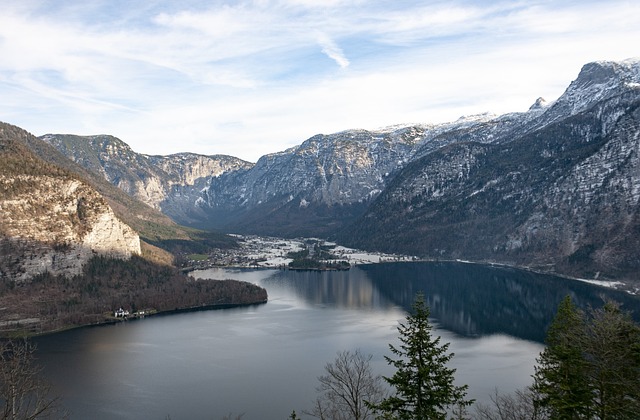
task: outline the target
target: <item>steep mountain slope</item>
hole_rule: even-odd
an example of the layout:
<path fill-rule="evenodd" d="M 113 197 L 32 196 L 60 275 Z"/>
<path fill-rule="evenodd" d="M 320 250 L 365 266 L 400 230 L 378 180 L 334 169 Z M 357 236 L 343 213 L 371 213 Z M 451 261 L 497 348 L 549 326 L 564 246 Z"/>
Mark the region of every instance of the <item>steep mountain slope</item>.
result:
<path fill-rule="evenodd" d="M 206 187 L 210 178 L 218 176 L 225 172 L 251 167 L 250 163 L 228 156 L 207 156 L 190 153 L 183 153 L 166 156 L 152 156 L 135 153 L 126 143 L 115 137 L 106 135 L 84 136 L 49 134 L 41 137 L 42 140 L 52 145 L 67 157 L 93 173 L 98 174 L 111 183 L 135 198 L 162 212 L 181 224 L 189 225 L 199 222 L 203 217 L 198 207 L 193 205 L 198 198 L 201 190 Z"/>
<path fill-rule="evenodd" d="M 227 248 L 236 246 L 236 240 L 228 236 L 214 232 L 204 232 L 179 225 L 158 210 L 154 209 L 123 191 L 106 180 L 102 174 L 93 172 L 74 162 L 59 152 L 51 145 L 33 136 L 27 136 L 24 141 L 32 152 L 45 161 L 65 169 L 76 174 L 85 180 L 105 198 L 118 217 L 138 232 L 142 240 L 142 252 L 144 257 L 159 262 L 172 264 L 175 253 L 206 252 L 213 248 Z"/>
<path fill-rule="evenodd" d="M 228 173 L 211 180 L 210 186 L 202 192 L 203 198 L 199 203 L 210 215 L 209 219 L 214 226 L 234 231 L 286 236 L 326 236 L 340 229 L 362 213 L 370 203 L 386 186 L 389 180 L 425 147 L 439 147 L 451 140 L 440 138 L 441 133 L 475 126 L 489 120 L 492 116 L 484 115 L 440 125 L 418 125 L 389 128 L 375 131 L 351 130 L 329 135 L 317 135 L 305 141 L 301 145 L 283 152 L 264 156 L 250 170 Z"/>
<path fill-rule="evenodd" d="M 354 246 L 415 254 L 432 258 L 462 258 L 533 266 L 579 276 L 618 278 L 636 278 L 640 263 L 640 219 L 638 214 L 640 194 L 640 61 L 628 61 L 623 63 L 600 62 L 586 65 L 561 98 L 538 115 L 489 142 L 482 136 L 461 142 L 453 142 L 414 161 L 403 170 L 357 222 L 338 236 L 341 241 Z"/>
<path fill-rule="evenodd" d="M 32 136 L 19 128 L 0 122 L 0 225 L 0 279 L 21 282 L 44 272 L 56 274 L 75 275 L 80 273 L 83 266 L 95 255 L 101 255 L 125 259 L 141 252 L 139 236 L 135 231 L 118 219 L 104 198 L 88 184 L 70 171 L 43 161 L 33 154 L 27 145 L 27 140 Z"/>
<path fill-rule="evenodd" d="M 203 193 L 202 208 L 210 212 L 210 220 L 239 231 L 286 235 L 311 234 L 321 234 L 333 225 L 342 223 L 362 211 L 368 200 L 379 193 L 384 186 L 386 178 L 409 159 L 416 143 L 425 130 L 420 127 L 408 127 L 396 131 L 386 132 L 349 131 L 328 136 L 320 135 L 312 137 L 296 148 L 263 157 L 249 170 L 225 174 L 212 180 L 209 187 Z"/>

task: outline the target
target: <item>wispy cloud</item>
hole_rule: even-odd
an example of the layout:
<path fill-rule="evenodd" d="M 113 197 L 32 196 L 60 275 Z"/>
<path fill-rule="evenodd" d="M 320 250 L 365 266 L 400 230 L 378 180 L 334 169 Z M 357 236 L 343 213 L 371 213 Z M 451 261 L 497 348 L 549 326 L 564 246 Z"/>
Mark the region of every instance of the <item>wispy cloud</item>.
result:
<path fill-rule="evenodd" d="M 438 122 L 457 118 L 463 114 L 490 111 L 499 113 L 526 109 L 539 95 L 554 100 L 577 74 L 582 64 L 597 59 L 623 59 L 638 54 L 640 6 L 625 0 L 569 2 L 508 0 L 482 3 L 458 0 L 452 2 L 333 0 L 274 0 L 121 2 L 110 0 L 79 2 L 63 0 L 53 5 L 35 0 L 4 2 L 0 22 L 0 118 L 35 132 L 110 133 L 118 136 L 143 153 L 168 153 L 188 150 L 201 153 L 226 153 L 253 160 L 266 153 L 282 150 L 316 133 L 408 122 Z"/>
<path fill-rule="evenodd" d="M 340 47 L 330 38 L 324 33 L 320 32 L 317 35 L 318 42 L 322 48 L 322 52 L 335 61 L 341 68 L 345 68 L 349 66 L 349 60 L 345 57 L 344 53 Z"/>

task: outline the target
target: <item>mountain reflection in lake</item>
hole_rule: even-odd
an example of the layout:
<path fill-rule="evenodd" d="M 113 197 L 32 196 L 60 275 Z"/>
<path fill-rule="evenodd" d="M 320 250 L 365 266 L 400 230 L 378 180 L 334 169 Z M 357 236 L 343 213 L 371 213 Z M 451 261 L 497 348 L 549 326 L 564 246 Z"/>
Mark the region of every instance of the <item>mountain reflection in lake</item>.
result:
<path fill-rule="evenodd" d="M 558 303 L 569 294 L 577 306 L 584 309 L 601 306 L 606 297 L 622 304 L 623 309 L 632 310 L 635 315 L 640 314 L 640 300 L 626 293 L 595 286 L 584 282 L 509 268 L 450 262 L 418 263 L 403 262 L 368 265 L 353 268 L 347 272 L 281 271 L 265 279 L 263 285 L 267 287 L 278 284 L 295 292 L 299 298 L 310 304 L 357 309 L 385 309 L 398 306 L 409 311 L 417 292 L 423 292 L 432 316 L 440 327 L 464 336 L 471 337 L 503 333 L 516 337 L 543 343 L 546 330 L 556 311 Z"/>
<path fill-rule="evenodd" d="M 471 264 L 444 262 L 443 263 L 389 264 L 362 267 L 377 290 L 388 299 L 408 310 L 417 291 L 423 291 L 431 311 L 431 316 L 437 320 L 441 327 L 465 336 L 476 336 L 503 333 L 529 340 L 543 342 L 546 329 L 554 316 L 558 305 L 565 296 L 570 295 L 577 306 L 583 309 L 602 306 L 604 298 L 612 299 L 621 304 L 623 309 L 632 311 L 638 320 L 640 313 L 640 300 L 626 293 L 607 289 L 578 281 L 504 267 L 495 267 Z M 399 281 L 402 287 L 395 287 Z"/>
<path fill-rule="evenodd" d="M 40 360 L 72 413 L 72 419 L 209 419 L 222 419 L 224 415 L 245 413 L 243 419 L 286 419 L 294 408 L 298 413 L 311 407 L 317 382 L 325 364 L 333 360 L 337 351 L 361 349 L 364 354 L 373 354 L 372 367 L 375 372 L 385 375 L 393 374 L 384 360 L 390 342 L 397 345 L 397 322 L 403 319 L 417 291 L 424 291 L 443 342 L 450 342 L 457 381 L 469 384 L 469 396 L 485 402 L 496 387 L 505 393 L 530 384 L 535 359 L 542 348 L 540 342 L 560 300 L 569 293 L 581 305 L 600 305 L 602 293 L 612 296 L 630 310 L 639 304 L 636 299 L 587 284 L 509 269 L 447 263 L 402 263 L 365 266 L 337 272 L 258 270 L 206 270 L 192 273 L 194 277 L 239 279 L 259 284 L 267 289 L 270 298 L 267 304 L 243 308 L 160 316 L 113 326 L 80 329 L 37 339 Z"/>

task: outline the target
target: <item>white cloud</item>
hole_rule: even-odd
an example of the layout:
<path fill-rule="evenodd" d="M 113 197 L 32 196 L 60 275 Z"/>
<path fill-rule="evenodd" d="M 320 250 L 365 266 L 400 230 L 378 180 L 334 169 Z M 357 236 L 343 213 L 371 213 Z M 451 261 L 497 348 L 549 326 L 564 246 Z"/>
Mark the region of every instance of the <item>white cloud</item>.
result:
<path fill-rule="evenodd" d="M 349 60 L 345 57 L 344 53 L 337 44 L 324 33 L 320 32 L 317 35 L 318 42 L 322 48 L 322 52 L 335 61 L 341 68 L 345 68 L 349 66 Z"/>
<path fill-rule="evenodd" d="M 504 1 L 481 5 L 460 1 L 448 2 L 331 0 L 278 0 L 176 3 L 165 1 L 128 3 L 129 9 L 114 10 L 111 2 L 63 2 L 43 12 L 44 3 L 27 0 L 23 2 L 4 2 L 0 22 L 0 119 L 39 133 L 66 132 L 82 134 L 109 133 L 121 138 L 142 153 L 169 153 L 187 150 L 205 154 L 226 153 L 254 161 L 262 154 L 283 150 L 319 132 L 328 133 L 350 128 L 373 128 L 394 123 L 447 121 L 465 114 L 491 111 L 499 113 L 525 110 L 539 95 L 553 101 L 589 60 L 622 59 L 635 55 L 640 41 L 640 5 L 622 0 L 607 2 L 534 2 Z"/>

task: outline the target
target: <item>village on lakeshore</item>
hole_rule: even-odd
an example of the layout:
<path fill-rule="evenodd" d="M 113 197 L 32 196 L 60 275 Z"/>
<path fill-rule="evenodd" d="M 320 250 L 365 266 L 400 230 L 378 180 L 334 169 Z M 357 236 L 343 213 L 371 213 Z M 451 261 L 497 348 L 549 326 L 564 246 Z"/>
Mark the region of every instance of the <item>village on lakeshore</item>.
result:
<path fill-rule="evenodd" d="M 206 254 L 192 254 L 184 256 L 184 260 L 181 264 L 182 269 L 186 271 L 200 270 L 215 267 L 248 268 L 293 269 L 304 270 L 344 270 L 357 265 L 393 262 L 412 262 L 424 260 L 416 256 L 371 252 L 344 247 L 333 242 L 317 238 L 300 238 L 290 239 L 252 235 L 231 234 L 238 240 L 238 248 L 216 249 L 216 253 Z M 570 278 L 603 287 L 626 291 L 634 295 L 640 293 L 640 289 L 632 287 L 621 281 L 610 281 L 594 279 Z M 509 267 L 508 265 L 487 261 L 484 264 Z M 295 265 L 301 261 L 312 261 L 311 264 Z M 475 262 L 458 259 L 458 263 L 473 263 Z M 525 267 L 519 267 L 523 269 L 537 270 Z"/>
<path fill-rule="evenodd" d="M 355 265 L 388 262 L 400 262 L 417 261 L 418 257 L 412 256 L 363 251 L 344 247 L 332 242 L 316 238 L 304 238 L 288 239 L 250 235 L 245 236 L 233 234 L 232 236 L 238 240 L 239 247 L 228 249 L 220 249 L 211 254 L 191 254 L 186 256 L 182 266 L 186 270 L 203 269 L 215 267 L 302 269 L 347 269 L 351 266 Z M 297 261 L 314 261 L 314 265 L 296 266 Z"/>

